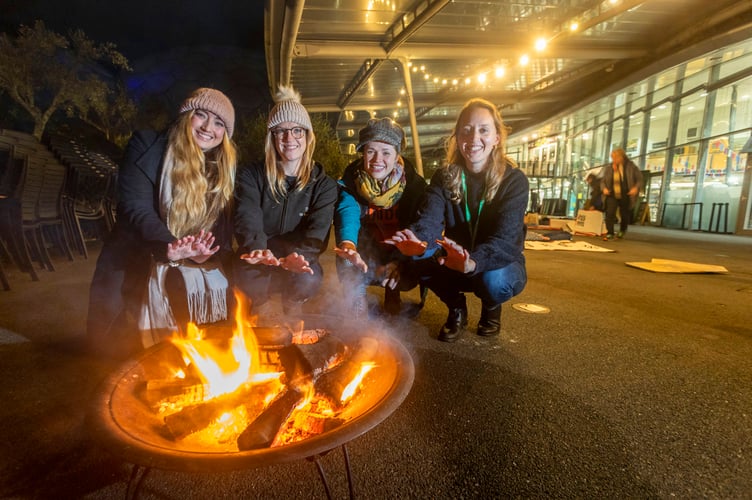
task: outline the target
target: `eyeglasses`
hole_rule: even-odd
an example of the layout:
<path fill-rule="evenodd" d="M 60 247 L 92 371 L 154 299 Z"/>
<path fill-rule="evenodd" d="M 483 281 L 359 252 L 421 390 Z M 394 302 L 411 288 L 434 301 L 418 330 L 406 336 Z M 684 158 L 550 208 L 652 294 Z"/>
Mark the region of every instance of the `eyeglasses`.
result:
<path fill-rule="evenodd" d="M 280 139 L 284 138 L 289 131 L 293 138 L 298 139 L 302 138 L 306 134 L 306 129 L 299 127 L 295 127 L 293 128 L 280 128 L 272 129 L 271 132 L 275 138 Z"/>

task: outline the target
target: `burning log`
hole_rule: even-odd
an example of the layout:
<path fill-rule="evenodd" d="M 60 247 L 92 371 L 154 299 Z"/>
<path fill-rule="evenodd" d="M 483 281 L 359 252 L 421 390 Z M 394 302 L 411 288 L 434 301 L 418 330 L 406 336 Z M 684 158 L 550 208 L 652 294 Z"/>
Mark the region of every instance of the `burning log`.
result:
<path fill-rule="evenodd" d="M 177 412 L 165 417 L 164 422 L 170 434 L 175 440 L 183 438 L 206 427 L 226 412 L 244 404 L 259 400 L 268 392 L 268 384 L 256 385 L 246 384 L 233 393 L 184 407 Z"/>
<path fill-rule="evenodd" d="M 146 382 L 144 393 L 144 400 L 153 408 L 157 408 L 164 405 L 172 403 L 180 403 L 184 406 L 203 401 L 207 396 L 207 388 L 200 380 L 193 378 L 186 379 L 178 378 L 171 379 L 162 379 L 150 380 Z"/>
<path fill-rule="evenodd" d="M 311 329 L 299 330 L 293 333 L 292 338 L 292 343 L 300 345 L 305 344 L 311 344 L 319 342 L 322 338 L 328 335 L 328 331 L 321 328 Z"/>
<path fill-rule="evenodd" d="M 320 375 L 339 365 L 344 359 L 347 348 L 341 341 L 331 336 L 318 335 L 315 343 L 296 345 L 290 345 L 279 350 L 279 357 L 286 374 L 288 390 L 257 417 L 241 434 L 238 439 L 238 449 L 249 450 L 268 447 L 273 444 L 297 406 L 301 401 L 306 390 L 312 386 Z M 334 419 L 309 417 L 313 428 L 325 429 L 329 425 L 335 427 L 342 424 Z M 308 435 L 318 434 L 314 431 Z M 332 420 L 327 425 L 326 420 Z"/>
<path fill-rule="evenodd" d="M 248 426 L 240 435 L 237 442 L 239 449 L 243 451 L 269 447 L 282 426 L 287 420 L 302 398 L 302 393 L 295 389 L 288 389 L 282 396 L 278 398 L 252 422 Z"/>
<path fill-rule="evenodd" d="M 345 420 L 332 416 L 334 414 L 331 401 L 317 397 L 311 403 L 309 410 L 305 410 L 295 411 L 278 433 L 271 445 L 273 447 L 285 445 L 327 432 L 336 428 L 343 424 Z"/>
<path fill-rule="evenodd" d="M 302 376 L 314 379 L 327 371 L 331 370 L 343 362 L 347 353 L 347 346 L 334 336 L 325 336 L 315 343 L 309 344 L 291 345 L 279 351 L 279 358 L 284 368 L 289 380 L 296 380 Z"/>
<path fill-rule="evenodd" d="M 320 391 L 339 403 L 346 401 L 349 397 L 343 397 L 346 389 L 354 381 L 359 382 L 357 379 L 360 374 L 364 377 L 363 366 L 372 366 L 373 359 L 376 359 L 380 344 L 378 340 L 372 337 L 363 337 L 359 341 L 352 355 L 339 366 L 335 369 L 324 374 L 318 379 L 317 387 Z"/>

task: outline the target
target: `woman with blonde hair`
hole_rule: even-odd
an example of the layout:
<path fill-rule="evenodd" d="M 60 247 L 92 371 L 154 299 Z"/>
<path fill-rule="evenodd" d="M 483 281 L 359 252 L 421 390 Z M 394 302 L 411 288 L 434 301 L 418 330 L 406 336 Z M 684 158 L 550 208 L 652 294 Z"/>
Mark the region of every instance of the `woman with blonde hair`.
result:
<path fill-rule="evenodd" d="M 301 306 L 319 290 L 324 275 L 318 256 L 324 251 L 332 221 L 337 192 L 336 182 L 326 175 L 323 166 L 313 160 L 315 136 L 309 114 L 302 104 L 300 95 L 293 88 L 281 86 L 275 97 L 275 104 L 268 117 L 265 144 L 265 160 L 239 170 L 235 197 L 236 203 L 235 228 L 239 258 L 235 263 L 235 277 L 238 287 L 251 301 L 252 307 L 262 305 L 273 292 L 282 292 L 282 305 L 288 313 L 300 313 Z"/>
<path fill-rule="evenodd" d="M 496 107 L 487 100 L 476 98 L 466 102 L 447 142 L 447 164 L 434 174 L 415 222 L 406 229 L 397 232 L 389 241 L 407 255 L 426 257 L 415 261 L 415 265 L 422 267 L 421 281 L 449 307 L 448 319 L 439 332 L 438 339 L 447 342 L 457 341 L 468 322 L 465 292 L 472 292 L 481 299 L 481 314 L 476 333 L 481 336 L 494 336 L 500 333 L 501 304 L 523 291 L 527 279 L 523 253 L 525 234 L 524 216 L 529 196 L 528 180 L 507 155 L 505 149 L 507 130 Z"/>
<path fill-rule="evenodd" d="M 141 331 L 140 343 L 146 347 L 176 332 L 183 332 L 189 321 L 201 325 L 227 319 L 229 284 L 224 271 L 232 254 L 231 208 L 236 166 L 236 149 L 232 141 L 235 116 L 231 101 L 219 90 L 199 87 L 182 104 L 177 118 L 166 133 L 138 130 L 130 140 L 118 176 L 118 197 L 117 222 L 99 257 L 91 287 L 87 330 L 90 339 L 100 348 L 113 345 L 113 341 L 122 340 L 130 344 L 117 346 L 128 354 L 139 342 L 128 332 Z M 131 338 L 115 339 L 120 331 Z"/>

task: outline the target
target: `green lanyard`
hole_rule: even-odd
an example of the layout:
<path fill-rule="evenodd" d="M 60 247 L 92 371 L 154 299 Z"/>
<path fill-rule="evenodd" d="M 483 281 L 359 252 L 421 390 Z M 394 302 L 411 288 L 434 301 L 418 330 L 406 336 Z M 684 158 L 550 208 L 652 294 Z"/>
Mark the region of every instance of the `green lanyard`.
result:
<path fill-rule="evenodd" d="M 471 232 L 471 251 L 474 247 L 475 241 L 479 224 L 479 220 L 481 212 L 484 206 L 485 198 L 485 185 L 484 187 L 483 194 L 478 206 L 475 223 L 473 223 L 469 207 L 467 196 L 467 191 L 466 177 L 464 172 L 462 172 L 462 184 L 465 206 L 464 204 L 466 218 Z"/>

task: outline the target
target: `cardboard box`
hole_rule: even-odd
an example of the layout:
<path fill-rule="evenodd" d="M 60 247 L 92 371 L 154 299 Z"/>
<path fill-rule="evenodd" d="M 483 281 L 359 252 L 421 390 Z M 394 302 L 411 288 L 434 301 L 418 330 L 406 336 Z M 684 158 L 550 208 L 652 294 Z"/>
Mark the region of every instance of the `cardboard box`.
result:
<path fill-rule="evenodd" d="M 551 217 L 548 226 L 553 229 L 565 229 L 567 226 L 567 224 L 572 222 L 572 219 L 560 218 L 555 218 Z"/>
<path fill-rule="evenodd" d="M 579 210 L 572 226 L 573 231 L 576 233 L 582 233 L 598 235 L 599 236 L 605 233 L 605 228 L 604 215 L 602 212 L 593 210 Z"/>

